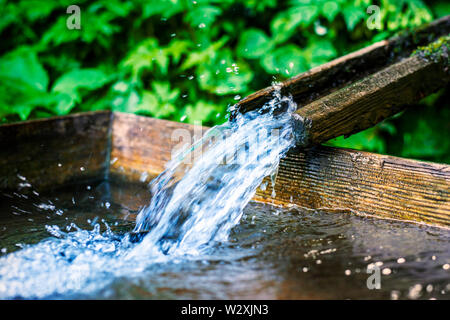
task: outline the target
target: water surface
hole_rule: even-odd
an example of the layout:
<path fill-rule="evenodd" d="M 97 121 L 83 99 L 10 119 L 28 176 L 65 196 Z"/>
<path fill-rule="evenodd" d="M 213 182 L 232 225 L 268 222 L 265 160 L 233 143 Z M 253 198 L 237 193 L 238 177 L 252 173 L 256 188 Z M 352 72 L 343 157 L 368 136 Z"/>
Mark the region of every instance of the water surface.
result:
<path fill-rule="evenodd" d="M 79 185 L 45 194 L 24 196 L 18 193 L 0 196 L 0 298 L 101 299 L 346 299 L 448 299 L 450 288 L 450 231 L 407 223 L 356 216 L 344 213 L 301 210 L 297 208 L 284 209 L 252 202 L 245 208 L 241 221 L 232 230 L 228 241 L 217 242 L 200 255 L 168 257 L 154 251 L 139 259 L 126 257 L 138 244 L 127 242 L 127 233 L 133 229 L 137 213 L 149 202 L 149 191 L 141 187 L 103 181 L 90 184 Z M 367 266 L 379 266 L 381 275 L 381 289 L 367 289 Z"/>

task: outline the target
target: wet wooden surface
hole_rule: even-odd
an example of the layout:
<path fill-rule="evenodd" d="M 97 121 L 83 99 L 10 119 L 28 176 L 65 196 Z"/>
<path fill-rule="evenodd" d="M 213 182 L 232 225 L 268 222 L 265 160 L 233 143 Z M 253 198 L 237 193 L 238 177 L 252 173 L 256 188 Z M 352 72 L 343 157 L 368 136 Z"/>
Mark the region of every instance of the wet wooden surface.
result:
<path fill-rule="evenodd" d="M 121 183 L 137 183 L 145 186 L 155 176 L 164 170 L 164 165 L 171 159 L 173 150 L 183 144 L 192 142 L 195 132 L 199 138 L 206 128 L 197 128 L 191 125 L 121 113 L 95 112 L 0 126 L 0 190 L 13 189 L 25 192 L 21 185 L 28 183 L 38 190 L 44 188 L 108 177 Z M 294 204 L 304 208 L 344 212 L 411 221 L 450 227 L 450 166 L 345 149 L 320 146 L 307 149 L 294 149 L 281 161 L 275 185 L 275 195 L 272 199 L 272 187 L 269 179 L 265 190 L 258 189 L 254 200 L 286 206 Z"/>
<path fill-rule="evenodd" d="M 24 193 L 34 190 L 40 190 L 75 182 L 81 182 L 104 178 L 107 174 L 108 166 L 105 160 L 109 152 L 109 137 L 111 117 L 112 113 L 107 111 L 100 111 L 53 118 L 1 125 L 0 130 L 0 190 L 19 190 Z"/>
<path fill-rule="evenodd" d="M 275 185 L 275 198 L 272 198 L 272 188 L 270 179 L 266 179 L 267 187 L 266 191 L 258 190 L 255 199 L 260 201 L 283 205 L 295 204 L 304 208 L 346 212 L 379 217 L 427 223 L 434 225 L 450 227 L 450 165 L 425 162 L 347 149 L 319 146 L 306 150 L 292 150 L 280 165 Z"/>
<path fill-rule="evenodd" d="M 299 145 L 313 145 L 325 142 L 333 138 L 343 135 L 347 136 L 369 128 L 404 109 L 409 105 L 446 86 L 450 79 L 450 73 L 445 68 L 443 62 L 435 62 L 431 60 L 426 60 L 418 56 L 412 56 L 390 66 L 350 85 L 317 100 L 297 110 L 293 117 L 301 122 L 297 131 Z"/>
<path fill-rule="evenodd" d="M 296 149 L 291 151 L 287 157 L 281 161 L 275 186 L 276 198 L 271 198 L 272 188 L 268 177 L 266 191 L 258 189 L 254 200 L 286 206 L 294 204 L 308 209 L 323 209 L 347 212 L 420 222 L 442 226 L 450 226 L 450 165 L 430 163 L 352 150 L 320 146 L 306 150 Z M 113 144 L 111 156 L 111 178 L 146 183 L 163 170 L 165 163 L 171 159 L 172 150 L 179 141 L 176 133 L 178 129 L 192 135 L 195 127 L 185 124 L 118 113 L 114 118 L 113 131 Z"/>
<path fill-rule="evenodd" d="M 185 144 L 189 145 L 196 139 L 201 137 L 207 128 L 198 127 L 195 130 L 193 125 L 163 120 L 123 113 L 114 113 L 112 128 L 112 148 L 110 158 L 110 175 L 116 180 L 149 182 L 154 177 L 164 170 L 165 163 L 171 159 L 172 153 Z"/>

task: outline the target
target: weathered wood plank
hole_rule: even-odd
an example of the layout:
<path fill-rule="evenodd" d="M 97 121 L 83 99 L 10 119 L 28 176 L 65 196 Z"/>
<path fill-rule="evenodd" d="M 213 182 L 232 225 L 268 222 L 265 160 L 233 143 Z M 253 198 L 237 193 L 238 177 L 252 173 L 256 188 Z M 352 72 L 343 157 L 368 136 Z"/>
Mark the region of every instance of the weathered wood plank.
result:
<path fill-rule="evenodd" d="M 120 113 L 111 118 L 111 112 L 92 113 L 0 126 L 0 190 L 15 189 L 23 182 L 17 175 L 24 176 L 32 186 L 39 189 L 88 180 L 106 178 L 109 164 L 105 159 L 111 159 L 109 178 L 141 183 L 146 183 L 164 169 L 164 165 L 171 157 L 173 149 L 180 144 L 180 137 L 193 136 L 196 130 L 199 136 L 204 129 L 185 124 Z M 405 159 L 352 150 L 319 146 L 313 148 L 292 150 L 281 162 L 275 185 L 275 197 L 272 199 L 272 188 L 269 180 L 265 190 L 258 189 L 253 199 L 285 206 L 294 204 L 306 208 L 346 212 L 425 223 L 438 226 L 450 227 L 450 166 Z"/>
<path fill-rule="evenodd" d="M 367 47 L 338 58 L 327 63 L 300 74 L 289 79 L 280 84 L 280 90 L 283 95 L 292 95 L 295 102 L 301 107 L 319 98 L 329 94 L 347 85 L 365 77 L 389 65 L 397 62 L 403 58 L 409 56 L 413 50 L 419 46 L 427 44 L 450 32 L 450 16 L 446 16 L 412 31 L 406 31 L 399 35 L 388 40 L 384 40 Z M 271 86 L 256 92 L 239 101 L 235 106 L 235 110 L 231 113 L 230 117 L 233 118 L 237 112 L 246 112 L 260 107 L 272 98 L 275 88 Z"/>
<path fill-rule="evenodd" d="M 340 89 L 297 110 L 294 114 L 294 118 L 299 120 L 298 130 L 296 130 L 298 144 L 303 146 L 321 143 L 342 135 L 349 135 L 371 127 L 383 120 L 397 113 L 409 105 L 447 85 L 450 80 L 450 73 L 444 67 L 443 62 L 436 62 L 432 60 L 426 60 L 418 56 L 412 56 L 377 72 L 344 88 Z"/>
<path fill-rule="evenodd" d="M 100 111 L 53 118 L 1 125 L 0 130 L 0 190 L 18 190 L 19 184 L 30 183 L 34 189 L 41 190 L 74 182 L 80 182 L 104 178 L 107 173 L 108 165 L 105 160 L 109 152 L 111 112 L 105 111 Z M 27 192 L 28 188 L 24 188 L 21 192 Z"/>
<path fill-rule="evenodd" d="M 114 179 L 118 179 L 130 181 L 139 181 L 148 182 L 154 177 L 164 170 L 165 163 L 171 159 L 171 155 L 177 145 L 184 144 L 190 145 L 194 139 L 200 138 L 205 128 L 198 127 L 196 128 L 192 125 L 157 119 L 116 112 L 114 115 L 112 127 L 112 148 L 110 158 L 110 174 Z M 183 142 L 183 137 L 188 139 Z"/>
<path fill-rule="evenodd" d="M 440 226 L 450 226 L 450 166 L 405 159 L 352 150 L 320 146 L 303 150 L 299 149 L 292 150 L 285 159 L 281 161 L 275 186 L 276 198 L 271 198 L 272 190 L 269 179 L 265 191 L 258 189 L 254 199 L 285 206 L 294 204 L 305 208 L 334 210 L 425 223 Z M 190 125 L 124 114 L 116 114 L 113 126 L 113 137 L 111 177 L 131 181 L 138 181 L 144 176 L 143 182 L 147 182 L 164 169 L 164 165 L 171 157 L 172 148 L 179 142 L 171 135 L 179 128 L 193 133 L 195 128 Z"/>
<path fill-rule="evenodd" d="M 283 205 L 295 204 L 305 208 L 335 210 L 379 217 L 426 223 L 433 225 L 450 227 L 450 165 L 430 163 L 352 150 L 319 146 L 306 150 L 292 150 L 280 165 L 275 186 L 275 198 L 271 197 L 272 187 L 268 179 L 266 191 L 258 190 L 255 199 L 260 201 Z"/>

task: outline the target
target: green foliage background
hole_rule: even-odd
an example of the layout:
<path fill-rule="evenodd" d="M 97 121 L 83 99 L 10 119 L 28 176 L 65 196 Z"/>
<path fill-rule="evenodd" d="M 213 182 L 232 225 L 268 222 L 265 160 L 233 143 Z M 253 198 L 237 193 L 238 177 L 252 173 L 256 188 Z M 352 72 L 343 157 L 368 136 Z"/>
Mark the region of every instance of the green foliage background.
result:
<path fill-rule="evenodd" d="M 53 116 L 83 111 L 107 109 L 193 123 L 200 121 L 207 126 L 226 121 L 227 107 L 241 98 L 276 81 L 280 81 L 371 43 L 386 38 L 407 27 L 415 27 L 450 13 L 450 5 L 444 0 L 430 2 L 395 0 L 339 0 L 335 1 L 315 0 L 125 0 L 56 0 L 52 1 L 30 0 L 12 1 L 0 0 L 0 123 Z M 450 163 L 448 90 L 443 90 L 403 114 L 370 129 L 345 139 L 340 136 L 327 144 Z M 81 9 L 81 30 L 69 30 L 66 25 L 68 5 L 78 4 Z M 370 15 L 366 10 L 373 3 L 381 8 L 381 29 L 370 30 L 366 22 Z"/>

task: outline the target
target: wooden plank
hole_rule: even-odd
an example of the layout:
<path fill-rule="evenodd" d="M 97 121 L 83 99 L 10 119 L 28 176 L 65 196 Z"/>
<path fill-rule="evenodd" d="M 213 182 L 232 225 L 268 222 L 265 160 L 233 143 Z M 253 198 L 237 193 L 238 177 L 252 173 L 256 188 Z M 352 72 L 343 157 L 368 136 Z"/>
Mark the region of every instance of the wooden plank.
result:
<path fill-rule="evenodd" d="M 266 191 L 258 189 L 254 200 L 286 206 L 294 204 L 308 209 L 322 209 L 349 212 L 379 217 L 426 223 L 438 226 L 450 226 L 450 166 L 405 159 L 353 150 L 319 146 L 314 148 L 293 150 L 281 161 L 275 186 L 276 197 L 272 198 L 272 187 L 268 178 Z M 116 114 L 113 126 L 113 137 L 111 177 L 138 182 L 143 177 L 142 181 L 146 183 L 153 177 L 164 169 L 164 164 L 170 160 L 172 149 L 178 141 L 173 142 L 172 135 L 178 128 L 193 133 L 195 128 L 190 125 L 124 114 Z"/>
<path fill-rule="evenodd" d="M 293 150 L 281 161 L 275 185 L 275 191 L 276 197 L 272 198 L 272 188 L 270 179 L 266 179 L 267 187 L 265 191 L 258 189 L 255 200 L 282 205 L 294 204 L 305 208 L 347 212 L 378 217 L 425 223 L 437 226 L 450 227 L 450 166 L 358 151 L 354 150 L 318 146 L 307 150 Z"/>
<path fill-rule="evenodd" d="M 74 182 L 80 182 L 98 179 L 106 176 L 109 164 L 105 161 L 109 152 L 111 112 L 105 111 L 77 114 L 67 116 L 2 125 L 0 127 L 0 190 L 15 190 L 20 189 L 23 194 L 32 189 L 19 187 L 29 183 L 36 190 L 41 190 Z"/>
<path fill-rule="evenodd" d="M 17 189 L 22 181 L 19 175 L 27 178 L 27 182 L 37 189 L 107 177 L 109 158 L 111 163 L 109 178 L 145 184 L 162 171 L 166 162 L 171 158 L 172 152 L 180 143 L 180 137 L 203 133 L 205 128 L 197 128 L 191 125 L 126 114 L 114 114 L 113 120 L 110 112 L 96 112 L 0 126 L 0 190 Z M 281 162 L 275 185 L 275 197 L 272 199 L 272 188 L 269 179 L 265 190 L 258 189 L 254 199 L 284 206 L 295 205 L 306 208 L 353 213 L 450 227 L 450 166 L 399 158 L 352 150 L 319 146 L 313 148 L 292 150 Z"/>
<path fill-rule="evenodd" d="M 298 119 L 298 128 L 296 132 L 298 144 L 303 146 L 321 143 L 342 135 L 349 135 L 371 127 L 383 120 L 397 113 L 409 105 L 447 85 L 450 80 L 450 72 L 444 68 L 444 61 L 426 60 L 418 56 L 412 56 L 373 74 L 346 87 L 332 93 L 298 109 L 294 114 L 294 119 Z"/>
<path fill-rule="evenodd" d="M 114 179 L 137 182 L 136 181 L 148 182 L 157 175 L 164 170 L 165 163 L 171 159 L 171 156 L 177 146 L 184 144 L 190 145 L 194 139 L 200 138 L 206 129 L 187 124 L 116 112 L 114 114 L 112 128 L 112 148 L 110 158 L 110 175 Z"/>
<path fill-rule="evenodd" d="M 291 95 L 299 107 L 303 106 L 319 98 L 329 94 L 343 87 L 378 71 L 383 68 L 400 60 L 410 55 L 417 46 L 428 44 L 441 36 L 446 35 L 450 32 L 450 16 L 446 16 L 412 31 L 405 31 L 401 34 L 388 40 L 384 40 L 336 59 L 286 80 L 279 85 L 282 95 Z M 238 112 L 247 112 L 260 107 L 272 98 L 275 87 L 271 86 L 250 95 L 238 102 L 230 116 L 232 120 Z"/>

